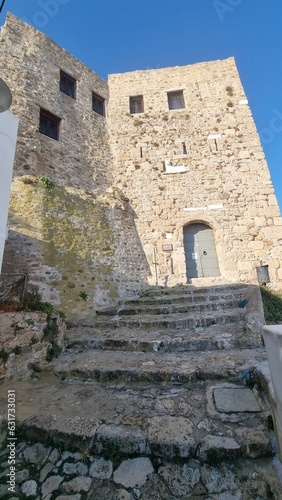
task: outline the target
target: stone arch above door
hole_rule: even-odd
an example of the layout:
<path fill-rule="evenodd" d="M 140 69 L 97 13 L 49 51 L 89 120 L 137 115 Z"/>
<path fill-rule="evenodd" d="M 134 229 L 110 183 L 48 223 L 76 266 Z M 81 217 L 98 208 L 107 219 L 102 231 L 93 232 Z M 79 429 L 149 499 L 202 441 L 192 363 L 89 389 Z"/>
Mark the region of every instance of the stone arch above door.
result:
<path fill-rule="evenodd" d="M 213 230 L 211 226 L 205 223 L 195 221 L 183 227 L 184 245 L 185 254 L 187 279 L 193 278 L 208 277 L 220 276 L 220 272 Z"/>

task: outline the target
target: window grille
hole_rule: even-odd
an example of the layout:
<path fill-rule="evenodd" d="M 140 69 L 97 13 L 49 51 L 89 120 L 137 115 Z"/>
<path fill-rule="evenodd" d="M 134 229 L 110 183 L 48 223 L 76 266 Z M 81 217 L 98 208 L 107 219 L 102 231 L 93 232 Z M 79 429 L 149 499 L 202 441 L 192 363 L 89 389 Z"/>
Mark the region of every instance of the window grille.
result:
<path fill-rule="evenodd" d="M 76 98 L 76 80 L 67 74 L 62 71 L 60 73 L 60 91 L 65 94 L 74 99 Z"/>
<path fill-rule="evenodd" d="M 183 91 L 177 91 L 173 92 L 169 92 L 167 95 L 168 95 L 168 100 L 169 110 L 173 110 L 178 109 L 185 108 L 185 104 L 184 100 Z"/>
<path fill-rule="evenodd" d="M 95 93 L 92 93 L 92 110 L 97 113 L 103 116 L 105 116 L 105 99 Z"/>
<path fill-rule="evenodd" d="M 58 140 L 59 140 L 59 125 L 61 120 L 57 117 L 49 112 L 43 109 L 40 109 L 39 131 L 40 133 L 45 135 L 53 139 Z"/>
<path fill-rule="evenodd" d="M 131 114 L 142 113 L 144 112 L 144 109 L 143 96 L 141 95 L 137 96 L 134 96 L 130 97 L 130 112 Z"/>

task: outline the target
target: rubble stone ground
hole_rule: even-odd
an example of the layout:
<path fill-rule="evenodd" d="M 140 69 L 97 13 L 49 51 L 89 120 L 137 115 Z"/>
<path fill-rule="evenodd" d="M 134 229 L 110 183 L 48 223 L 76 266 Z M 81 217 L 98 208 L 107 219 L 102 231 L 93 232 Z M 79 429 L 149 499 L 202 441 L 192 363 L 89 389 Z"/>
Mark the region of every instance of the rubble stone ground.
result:
<path fill-rule="evenodd" d="M 17 447 L 18 469 L 14 493 L 7 495 L 7 485 L 2 481 L 8 477 L 7 449 L 1 452 L 0 498 L 19 499 L 54 500 L 154 500 L 193 499 L 220 500 L 243 499 L 247 500 L 276 499 L 281 498 L 281 486 L 277 470 L 279 470 L 278 459 L 273 462 L 273 458 L 261 458 L 254 461 L 250 459 L 240 459 L 236 463 L 226 462 L 218 464 L 207 464 L 194 459 L 174 462 L 146 457 L 128 458 L 116 456 L 112 459 L 81 452 L 73 453 L 37 443 L 20 442 Z"/>

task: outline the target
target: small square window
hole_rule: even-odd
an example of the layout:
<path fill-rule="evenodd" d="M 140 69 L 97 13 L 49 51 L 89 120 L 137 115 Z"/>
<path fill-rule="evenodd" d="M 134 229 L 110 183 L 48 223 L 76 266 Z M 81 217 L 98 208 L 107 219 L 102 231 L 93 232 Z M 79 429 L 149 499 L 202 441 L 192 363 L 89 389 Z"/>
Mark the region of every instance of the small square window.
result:
<path fill-rule="evenodd" d="M 168 95 L 168 100 L 169 110 L 173 110 L 178 109 L 185 108 L 184 98 L 183 93 L 183 91 L 173 91 L 175 92 L 170 92 L 166 95 Z"/>
<path fill-rule="evenodd" d="M 92 94 L 92 110 L 99 114 L 103 116 L 105 116 L 105 99 L 97 94 L 93 93 Z"/>
<path fill-rule="evenodd" d="M 65 94 L 74 99 L 76 98 L 76 80 L 67 74 L 62 71 L 60 71 L 60 91 Z"/>
<path fill-rule="evenodd" d="M 144 112 L 144 107 L 143 96 L 141 95 L 137 96 L 134 96 L 130 97 L 130 112 L 131 114 L 142 113 Z"/>
<path fill-rule="evenodd" d="M 58 117 L 43 109 L 40 109 L 40 111 L 39 132 L 53 139 L 58 140 L 59 140 L 59 125 L 61 120 Z"/>

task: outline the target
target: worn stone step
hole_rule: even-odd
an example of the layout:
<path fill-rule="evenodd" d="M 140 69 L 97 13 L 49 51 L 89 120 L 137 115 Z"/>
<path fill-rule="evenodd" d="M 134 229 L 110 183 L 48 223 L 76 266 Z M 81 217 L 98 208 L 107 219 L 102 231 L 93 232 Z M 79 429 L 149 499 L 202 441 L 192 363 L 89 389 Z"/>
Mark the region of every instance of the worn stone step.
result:
<path fill-rule="evenodd" d="M 120 351 L 87 351 L 71 350 L 64 353 L 53 363 L 52 368 L 59 377 L 66 379 L 74 378 L 78 380 L 117 381 L 141 381 L 154 382 L 158 381 L 169 382 L 188 382 L 207 379 L 216 380 L 220 379 L 239 380 L 242 374 L 266 358 L 265 350 L 261 348 L 255 349 L 234 349 L 226 351 L 187 352 L 173 353 L 151 353 Z"/>
<path fill-rule="evenodd" d="M 240 303 L 241 299 L 237 299 L 221 300 L 218 298 L 211 301 L 184 301 L 180 302 L 171 300 L 170 303 L 166 303 L 150 304 L 138 302 L 138 304 L 131 302 L 119 306 L 115 311 L 119 316 L 144 314 L 161 315 L 180 313 L 193 313 L 213 311 L 213 310 L 220 311 L 233 308 L 238 308 Z M 107 315 L 107 311 L 97 311 L 97 315 Z"/>
<path fill-rule="evenodd" d="M 166 457 L 171 459 L 180 458 L 196 458 L 201 462 L 214 463 L 244 457 L 254 458 L 273 454 L 265 423 L 269 415 L 269 410 L 257 391 L 252 391 L 241 383 L 231 384 L 222 381 L 210 382 L 197 381 L 191 384 L 167 384 L 106 384 L 90 381 L 77 385 L 74 380 L 62 381 L 51 372 L 47 377 L 46 373 L 36 374 L 40 378 L 17 382 L 17 420 L 29 440 L 49 442 L 60 448 L 70 448 L 105 456 L 118 454 L 123 455 Z M 11 387 L 11 383 L 1 387 L 0 406 L 3 419 L 7 392 Z M 223 407 L 220 397 L 223 393 L 229 404 Z"/>
<path fill-rule="evenodd" d="M 164 289 L 155 295 L 151 292 L 147 295 L 142 295 L 136 298 L 124 301 L 120 301 L 118 305 L 112 308 L 112 312 L 115 313 L 120 310 L 126 310 L 132 308 L 141 306 L 143 308 L 149 306 L 157 307 L 160 305 L 191 303 L 196 304 L 200 302 L 205 303 L 209 303 L 221 301 L 232 301 L 232 306 L 238 306 L 246 291 L 246 286 L 237 286 L 230 289 L 222 286 L 218 291 L 214 287 L 202 289 L 195 287 L 183 287 L 167 289 Z M 97 314 L 106 314 L 109 312 L 109 308 L 97 310 Z"/>
<path fill-rule="evenodd" d="M 245 315 L 245 310 L 240 308 L 236 309 L 230 309 L 200 312 L 191 310 L 190 313 L 175 313 L 154 315 L 152 314 L 139 314 L 124 316 L 115 315 L 115 316 L 107 315 L 97 318 L 95 322 L 97 326 L 110 327 L 148 328 L 168 328 L 175 329 L 204 327 L 208 327 L 215 324 L 226 324 L 241 321 Z M 83 322 L 83 326 L 92 326 L 84 322 Z"/>
<path fill-rule="evenodd" d="M 159 297 L 187 294 L 185 293 L 200 294 L 207 296 L 210 294 L 226 293 L 231 292 L 242 292 L 246 290 L 248 286 L 247 284 L 237 283 L 233 283 L 231 284 L 227 284 L 207 286 L 203 286 L 181 285 L 173 287 L 167 288 L 154 288 L 147 290 L 141 294 L 141 298 L 145 298 L 152 297 L 156 299 Z"/>
<path fill-rule="evenodd" d="M 68 332 L 66 343 L 67 348 L 114 350 L 153 352 L 160 352 L 173 351 L 177 352 L 186 351 L 205 351 L 223 349 L 244 348 L 261 347 L 261 339 L 252 339 L 246 335 L 245 323 L 241 321 L 235 324 L 213 325 L 206 328 L 199 328 L 192 330 L 162 330 L 143 330 L 126 328 L 110 329 L 90 327 L 79 327 L 71 328 Z"/>

